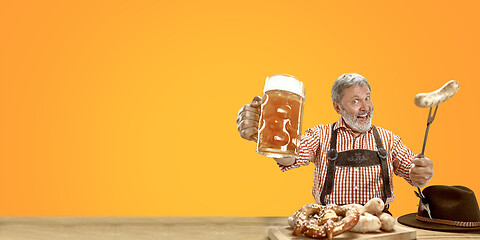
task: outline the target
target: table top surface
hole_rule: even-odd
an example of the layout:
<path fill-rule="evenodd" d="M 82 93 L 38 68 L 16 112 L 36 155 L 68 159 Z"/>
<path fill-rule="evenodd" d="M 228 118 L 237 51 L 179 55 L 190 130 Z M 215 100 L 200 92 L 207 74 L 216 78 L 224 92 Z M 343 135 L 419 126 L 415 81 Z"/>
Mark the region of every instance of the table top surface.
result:
<path fill-rule="evenodd" d="M 234 239 L 246 240 L 251 239 L 268 240 L 267 231 L 271 226 L 287 226 L 286 217 L 0 217 L 0 239 L 12 239 L 16 240 L 29 239 L 47 239 L 51 240 L 60 239 L 114 239 L 118 240 L 141 239 Z M 417 239 L 480 239 L 480 232 L 459 233 L 432 231 L 420 229 L 416 229 Z"/>

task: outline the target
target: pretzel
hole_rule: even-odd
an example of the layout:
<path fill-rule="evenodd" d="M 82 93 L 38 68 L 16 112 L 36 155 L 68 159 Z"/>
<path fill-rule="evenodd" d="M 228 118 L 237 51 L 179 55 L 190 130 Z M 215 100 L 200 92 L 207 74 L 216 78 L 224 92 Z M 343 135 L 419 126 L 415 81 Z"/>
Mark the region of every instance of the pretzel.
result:
<path fill-rule="evenodd" d="M 313 208 L 319 205 L 315 204 L 308 204 L 303 206 L 302 207 L 288 218 L 288 223 L 290 227 L 295 228 L 296 226 L 297 220 L 299 215 L 308 208 Z M 311 221 L 315 221 L 317 218 L 318 220 L 318 215 L 314 215 L 308 220 Z"/>
<path fill-rule="evenodd" d="M 293 235 L 296 236 L 301 233 L 305 236 L 313 238 L 322 238 L 326 237 L 330 240 L 335 236 L 347 231 L 354 227 L 359 220 L 360 215 L 357 209 L 353 207 L 340 206 L 332 204 L 324 206 L 313 204 L 308 204 L 301 208 L 293 215 L 290 217 L 297 219 L 294 220 L 295 226 L 293 231 Z M 341 215 L 343 218 L 339 221 Z"/>

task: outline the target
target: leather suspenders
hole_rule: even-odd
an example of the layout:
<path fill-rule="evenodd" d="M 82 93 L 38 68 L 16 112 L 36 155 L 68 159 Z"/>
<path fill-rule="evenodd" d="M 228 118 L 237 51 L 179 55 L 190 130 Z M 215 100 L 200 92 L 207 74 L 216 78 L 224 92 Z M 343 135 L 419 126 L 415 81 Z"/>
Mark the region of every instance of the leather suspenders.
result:
<path fill-rule="evenodd" d="M 325 205 L 325 199 L 326 195 L 331 194 L 333 189 L 335 174 L 335 166 L 348 167 L 365 167 L 377 165 L 380 165 L 382 174 L 383 186 L 383 194 L 382 198 L 384 202 L 392 196 L 387 161 L 387 152 L 382 143 L 379 133 L 375 126 L 373 126 L 373 133 L 378 151 L 374 151 L 365 149 L 357 149 L 345 151 L 340 153 L 336 150 L 337 140 L 337 130 L 339 129 L 334 130 L 335 122 L 332 126 L 332 132 L 330 144 L 330 148 L 327 154 L 328 163 L 327 164 L 327 173 L 320 197 L 321 203 Z"/>

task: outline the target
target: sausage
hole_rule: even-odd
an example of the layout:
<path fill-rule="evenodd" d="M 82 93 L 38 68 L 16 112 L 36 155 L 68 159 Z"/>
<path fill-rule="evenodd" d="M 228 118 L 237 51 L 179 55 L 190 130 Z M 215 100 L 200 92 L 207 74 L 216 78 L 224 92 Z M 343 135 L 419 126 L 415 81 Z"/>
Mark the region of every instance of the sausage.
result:
<path fill-rule="evenodd" d="M 293 228 L 296 226 L 296 222 L 295 213 L 293 214 L 292 215 L 288 217 L 287 222 L 288 220 L 288 225 Z"/>
<path fill-rule="evenodd" d="M 375 215 L 380 214 L 383 210 L 385 206 L 385 205 L 382 199 L 378 198 L 372 198 L 364 205 L 365 211 L 365 212 L 370 213 Z"/>
<path fill-rule="evenodd" d="M 415 105 L 419 107 L 426 108 L 438 105 L 439 104 L 444 102 L 453 96 L 459 89 L 459 82 L 455 80 L 451 80 L 445 84 L 439 89 L 435 91 L 428 93 L 420 93 L 415 96 L 414 101 Z"/>
<path fill-rule="evenodd" d="M 359 232 L 363 233 L 368 232 L 373 232 L 381 229 L 381 224 L 382 226 L 380 219 L 374 215 L 367 212 L 364 215 L 360 216 L 358 223 L 349 231 L 354 232 Z"/>
<path fill-rule="evenodd" d="M 359 204 L 349 204 L 347 205 L 343 205 L 346 207 L 351 207 L 356 208 L 361 215 L 363 215 L 365 212 L 365 207 L 363 205 Z"/>
<path fill-rule="evenodd" d="M 363 206 L 359 204 L 351 204 L 347 206 L 356 208 L 361 214 L 359 221 L 355 227 L 349 231 L 356 232 L 363 232 L 361 233 L 370 232 L 374 232 L 379 230 L 390 231 L 394 229 L 396 221 L 392 216 L 387 213 L 382 212 L 385 206 L 383 200 L 379 198 L 372 198 Z"/>
<path fill-rule="evenodd" d="M 385 231 L 391 231 L 394 229 L 396 221 L 395 220 L 390 214 L 386 213 L 383 213 L 378 216 L 379 220 L 380 218 L 381 225 L 381 229 Z"/>
<path fill-rule="evenodd" d="M 365 205 L 357 204 L 349 204 L 344 206 L 356 208 L 362 216 L 365 212 L 367 212 L 376 215 L 382 212 L 385 206 L 385 205 L 382 199 L 378 198 L 371 198 Z"/>

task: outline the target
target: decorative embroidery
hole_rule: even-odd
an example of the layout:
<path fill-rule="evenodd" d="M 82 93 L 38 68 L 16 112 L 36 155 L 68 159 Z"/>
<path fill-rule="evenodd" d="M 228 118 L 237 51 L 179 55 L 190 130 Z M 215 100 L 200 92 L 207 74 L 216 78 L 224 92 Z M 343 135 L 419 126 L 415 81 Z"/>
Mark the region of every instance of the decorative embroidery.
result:
<path fill-rule="evenodd" d="M 358 164 L 365 162 L 368 160 L 367 156 L 366 156 L 359 152 L 355 152 L 354 154 L 349 156 L 346 160 L 350 162 L 354 162 Z"/>
<path fill-rule="evenodd" d="M 440 224 L 455 226 L 464 227 L 478 227 L 480 226 L 480 222 L 476 221 L 477 222 L 469 222 L 457 221 L 441 219 L 432 219 L 425 217 L 417 215 L 416 214 L 416 219 L 420 221 L 435 223 Z"/>

